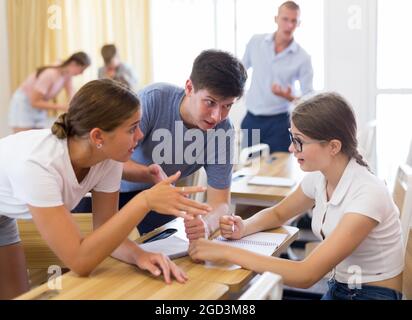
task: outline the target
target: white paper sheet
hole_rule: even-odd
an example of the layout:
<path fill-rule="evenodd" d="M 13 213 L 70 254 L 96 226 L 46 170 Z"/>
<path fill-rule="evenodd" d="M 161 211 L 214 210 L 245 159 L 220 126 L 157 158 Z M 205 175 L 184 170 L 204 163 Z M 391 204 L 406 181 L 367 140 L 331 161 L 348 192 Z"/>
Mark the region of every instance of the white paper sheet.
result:
<path fill-rule="evenodd" d="M 286 187 L 291 187 L 295 185 L 295 181 L 293 179 L 277 177 L 256 176 L 254 177 L 248 181 L 248 184 L 253 185 L 269 186 Z"/>

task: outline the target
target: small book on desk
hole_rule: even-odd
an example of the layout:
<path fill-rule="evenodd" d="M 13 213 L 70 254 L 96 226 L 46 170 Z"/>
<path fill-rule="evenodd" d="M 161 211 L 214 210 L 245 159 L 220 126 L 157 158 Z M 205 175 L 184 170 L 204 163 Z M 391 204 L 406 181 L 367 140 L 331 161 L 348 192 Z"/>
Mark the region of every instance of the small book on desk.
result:
<path fill-rule="evenodd" d="M 287 187 L 291 187 L 295 185 L 295 181 L 294 180 L 289 178 L 273 177 L 260 176 L 256 176 L 254 177 L 247 182 L 251 185 L 268 186 Z"/>

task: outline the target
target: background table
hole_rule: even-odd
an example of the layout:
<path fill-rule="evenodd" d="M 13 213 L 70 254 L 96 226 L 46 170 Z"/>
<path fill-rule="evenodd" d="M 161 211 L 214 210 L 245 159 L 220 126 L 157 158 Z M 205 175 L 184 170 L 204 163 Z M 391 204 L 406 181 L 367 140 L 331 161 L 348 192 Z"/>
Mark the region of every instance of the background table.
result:
<path fill-rule="evenodd" d="M 272 156 L 270 160 L 261 160 L 258 172 L 254 172 L 253 168 L 243 168 L 242 171 L 246 173 L 243 177 L 235 178 L 231 186 L 231 200 L 233 205 L 241 204 L 248 205 L 263 206 L 267 207 L 272 206 L 283 199 L 297 188 L 305 174 L 300 168 L 293 154 L 282 152 L 277 152 L 270 155 Z M 292 187 L 283 187 L 267 186 L 249 185 L 248 182 L 254 175 L 265 176 L 273 176 L 293 179 L 297 183 Z M 235 173 L 233 177 L 237 177 Z"/>

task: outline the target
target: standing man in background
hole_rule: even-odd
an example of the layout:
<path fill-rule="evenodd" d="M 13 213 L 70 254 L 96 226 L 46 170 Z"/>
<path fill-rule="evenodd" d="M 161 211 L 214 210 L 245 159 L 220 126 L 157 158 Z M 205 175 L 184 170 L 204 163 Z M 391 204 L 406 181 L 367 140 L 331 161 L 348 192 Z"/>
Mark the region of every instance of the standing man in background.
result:
<path fill-rule="evenodd" d="M 298 98 L 293 87 L 295 81 L 299 80 L 301 94 L 305 95 L 313 91 L 313 71 L 310 57 L 306 52 L 294 39 L 293 35 L 300 22 L 300 8 L 294 1 L 287 1 L 280 6 L 275 21 L 278 27 L 276 33 L 254 35 L 247 45 L 243 60 L 246 69 L 253 68 L 253 74 L 250 88 L 246 95 L 246 103 L 247 113 L 241 124 L 241 129 L 247 129 L 248 135 L 243 137 L 242 147 L 250 146 L 252 141 L 252 129 L 260 129 L 260 142 L 268 144 L 271 152 L 280 151 L 288 151 L 290 142 L 288 130 L 290 126 L 289 113 L 292 102 Z"/>

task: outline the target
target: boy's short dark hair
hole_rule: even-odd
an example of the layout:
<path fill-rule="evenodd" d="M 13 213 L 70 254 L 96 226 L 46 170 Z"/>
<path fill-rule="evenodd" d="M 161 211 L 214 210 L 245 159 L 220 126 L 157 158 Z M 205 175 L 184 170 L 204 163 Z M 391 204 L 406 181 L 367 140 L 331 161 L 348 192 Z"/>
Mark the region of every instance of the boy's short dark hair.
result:
<path fill-rule="evenodd" d="M 240 97 L 243 95 L 245 83 L 247 79 L 247 73 L 242 63 L 230 53 L 218 50 L 205 50 L 198 55 L 193 64 L 192 71 L 190 77 L 195 91 L 203 89 L 207 89 L 212 93 L 221 97 Z"/>

